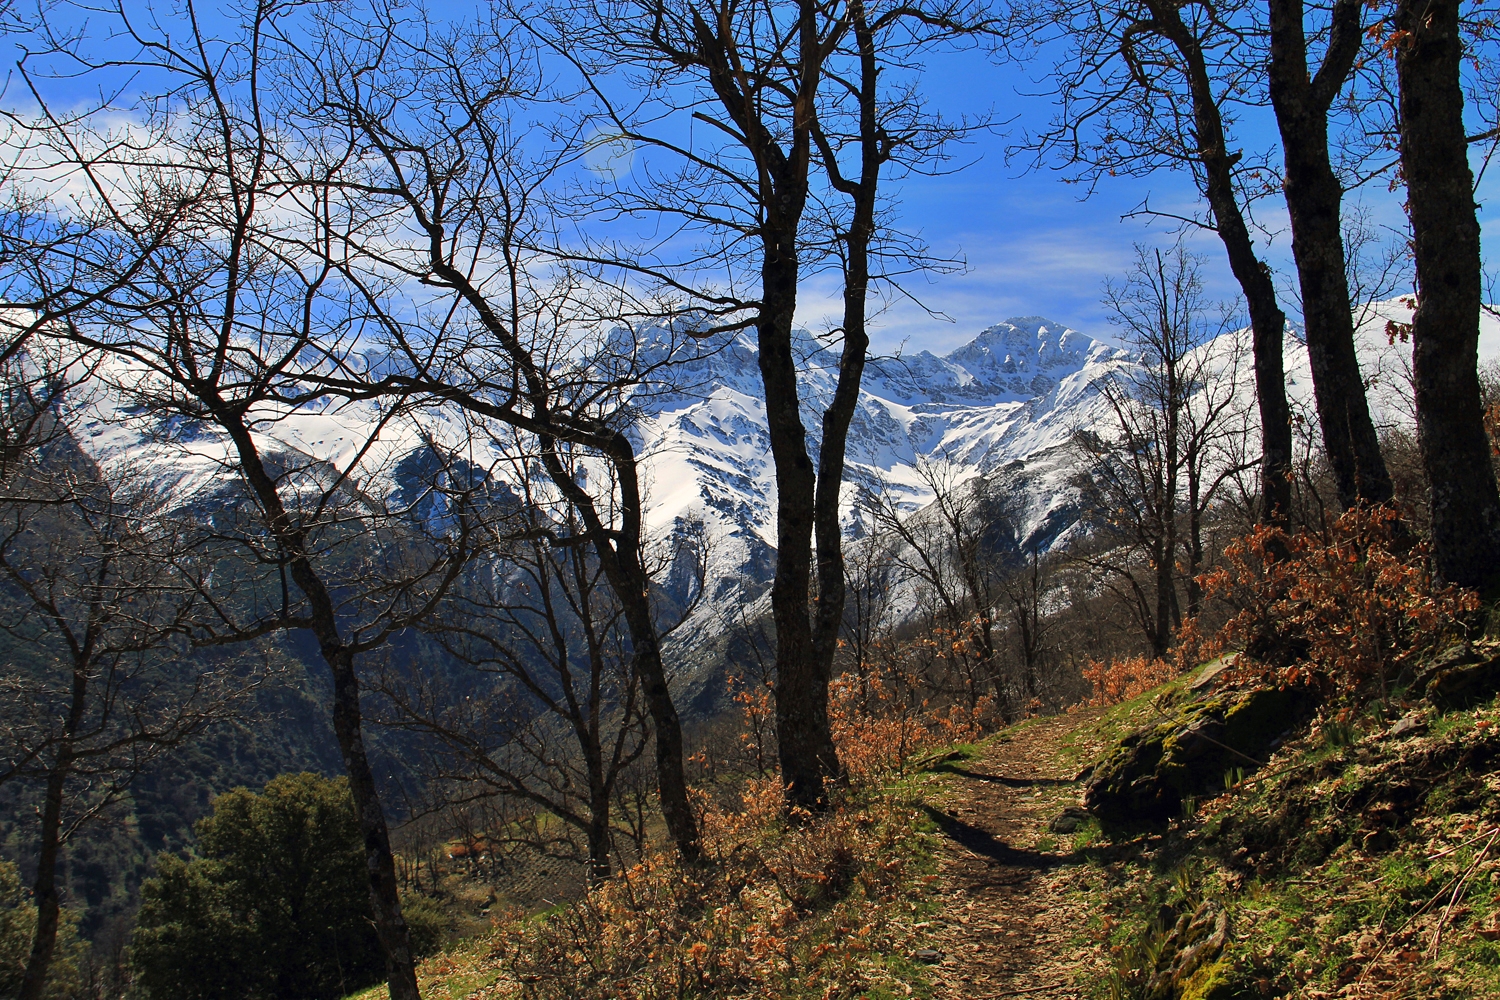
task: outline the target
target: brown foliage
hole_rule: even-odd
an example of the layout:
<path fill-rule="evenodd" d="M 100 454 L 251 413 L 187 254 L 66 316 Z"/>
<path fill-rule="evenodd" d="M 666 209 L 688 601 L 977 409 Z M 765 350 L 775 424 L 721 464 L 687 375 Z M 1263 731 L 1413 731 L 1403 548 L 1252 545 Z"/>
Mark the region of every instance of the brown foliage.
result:
<path fill-rule="evenodd" d="M 1240 649 L 1236 670 L 1242 679 L 1275 684 L 1311 684 L 1326 694 L 1348 698 L 1370 693 L 1384 697 L 1399 670 L 1462 634 L 1462 617 L 1480 606 L 1475 593 L 1434 583 L 1425 542 L 1413 542 L 1398 514 L 1389 507 L 1353 508 L 1333 521 L 1325 534 L 1260 526 L 1226 546 L 1221 565 L 1198 579 L 1208 597 L 1226 602 L 1236 611 L 1216 634 L 1204 638 L 1190 620 L 1177 633 L 1170 660 L 1140 655 L 1106 661 L 1090 660 L 1082 675 L 1093 687 L 1092 705 L 1108 705 L 1127 700 L 1226 650 Z"/>
<path fill-rule="evenodd" d="M 1090 704 L 1100 706 L 1114 705 L 1131 699 L 1174 678 L 1179 672 L 1175 664 L 1165 659 L 1136 655 L 1109 661 L 1090 660 L 1083 671 L 1083 677 L 1094 687 Z"/>
<path fill-rule="evenodd" d="M 1433 582 L 1425 543 L 1411 543 L 1395 511 L 1385 508 L 1348 510 L 1331 524 L 1326 536 L 1305 532 L 1293 533 L 1262 527 L 1226 547 L 1222 566 L 1202 578 L 1208 594 L 1229 600 L 1239 609 L 1215 638 L 1221 648 L 1244 648 L 1249 655 L 1239 659 L 1242 671 L 1259 679 L 1282 684 L 1309 683 L 1328 693 L 1349 696 L 1374 688 L 1384 697 L 1394 671 L 1461 633 L 1461 617 L 1480 606 L 1474 593 Z"/>
<path fill-rule="evenodd" d="M 519 922 L 499 931 L 492 947 L 507 975 L 483 996 L 569 1000 L 650 1000 L 691 995 L 777 998 L 852 995 L 878 988 L 891 978 L 883 956 L 906 949 L 912 915 L 920 906 L 924 852 L 920 814 L 899 780 L 926 751 L 971 739 L 981 732 L 976 713 L 960 702 L 938 710 L 908 697 L 912 689 L 846 673 L 830 687 L 831 730 L 849 779 L 821 814 L 790 808 L 778 773 L 744 779 L 729 796 L 697 790 L 705 864 L 688 864 L 657 850 L 590 892 L 584 899 L 538 921 Z M 766 748 L 774 706 L 766 685 L 734 683 L 749 761 L 775 761 Z"/>

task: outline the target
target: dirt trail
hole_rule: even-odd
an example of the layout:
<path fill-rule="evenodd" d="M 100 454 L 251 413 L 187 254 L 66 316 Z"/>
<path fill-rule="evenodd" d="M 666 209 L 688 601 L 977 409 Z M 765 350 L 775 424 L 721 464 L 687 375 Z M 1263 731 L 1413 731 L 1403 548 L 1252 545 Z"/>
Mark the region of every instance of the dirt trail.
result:
<path fill-rule="evenodd" d="M 934 971 L 943 1000 L 998 1000 L 1015 996 L 1057 1000 L 1084 996 L 1077 985 L 1080 967 L 1099 971 L 1100 955 L 1072 943 L 1088 917 L 1061 889 L 1068 876 L 1073 836 L 1049 833 L 1047 824 L 1076 801 L 1082 789 L 1075 780 L 1075 756 L 1062 752 L 1062 742 L 1086 724 L 1097 713 L 1083 712 L 1037 720 L 990 744 L 979 758 L 940 765 L 942 793 L 929 797 L 929 812 L 943 830 L 940 873 L 944 908 L 933 924 L 930 947 L 943 954 Z"/>

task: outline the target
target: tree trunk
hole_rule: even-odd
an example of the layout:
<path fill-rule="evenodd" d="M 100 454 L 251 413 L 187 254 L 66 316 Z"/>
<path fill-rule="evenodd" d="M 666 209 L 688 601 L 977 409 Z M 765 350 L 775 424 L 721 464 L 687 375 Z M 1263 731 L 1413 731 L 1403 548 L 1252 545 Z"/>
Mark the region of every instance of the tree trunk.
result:
<path fill-rule="evenodd" d="M 1287 526 L 1291 505 L 1292 443 L 1290 412 L 1286 394 L 1283 352 L 1286 319 L 1278 304 L 1269 268 L 1258 258 L 1234 187 L 1233 168 L 1241 154 L 1230 153 L 1205 61 L 1196 39 L 1183 23 L 1177 7 L 1156 0 L 1148 4 L 1158 29 L 1182 54 L 1192 99 L 1199 160 L 1204 168 L 1206 196 L 1233 273 L 1245 296 L 1251 324 L 1253 355 L 1262 438 L 1262 523 L 1279 527 Z"/>
<path fill-rule="evenodd" d="M 1315 77 L 1309 76 L 1302 0 L 1270 0 L 1270 93 L 1283 142 L 1286 196 L 1303 306 L 1304 324 L 1322 437 L 1343 508 L 1359 503 L 1382 504 L 1392 499 L 1393 490 L 1370 413 L 1357 358 L 1341 222 L 1342 188 L 1330 164 L 1327 113 L 1353 66 L 1360 47 L 1360 0 L 1338 0 L 1334 8 L 1332 34 L 1328 52 Z"/>
<path fill-rule="evenodd" d="M 790 806 L 818 810 L 824 803 L 824 779 L 838 774 L 837 756 L 832 740 L 827 711 L 827 676 L 815 655 L 809 610 L 816 479 L 801 418 L 791 335 L 798 269 L 794 229 L 773 242 L 768 238 L 762 272 L 763 303 L 758 323 L 759 360 L 777 483 L 777 559 L 771 599 L 776 638 L 775 693 L 779 760 Z"/>
<path fill-rule="evenodd" d="M 221 404 L 217 416 L 234 441 L 244 474 L 287 558 L 292 580 L 307 598 L 313 633 L 334 680 L 332 722 L 346 770 L 364 843 L 374 926 L 385 956 L 391 1000 L 420 1000 L 409 932 L 402 913 L 388 829 L 363 740 L 359 686 L 353 654 L 339 633 L 337 614 L 331 595 L 306 554 L 306 538 L 284 507 L 274 481 L 265 468 L 251 436 L 239 415 Z"/>
<path fill-rule="evenodd" d="M 61 842 L 62 808 L 65 786 L 73 767 L 74 740 L 81 725 L 86 705 L 89 673 L 89 665 L 86 660 L 75 664 L 72 680 L 70 710 L 55 762 L 48 775 L 44 798 L 37 873 L 33 885 L 33 895 L 37 912 L 37 921 L 31 949 L 18 996 L 20 1000 L 42 1000 L 55 948 L 60 921 L 60 897 L 56 877 Z"/>
<path fill-rule="evenodd" d="M 1476 362 L 1482 290 L 1480 242 L 1463 122 L 1463 93 L 1460 75 L 1462 53 L 1458 0 L 1400 0 L 1395 9 L 1395 28 L 1401 41 L 1396 54 L 1402 132 L 1401 151 L 1413 237 L 1418 303 L 1412 324 L 1419 443 L 1430 489 L 1433 557 L 1437 576 L 1452 584 L 1481 588 L 1500 582 L 1500 503 L 1484 426 Z"/>
<path fill-rule="evenodd" d="M 587 836 L 590 866 L 589 877 L 590 885 L 597 887 L 607 881 L 611 874 L 609 817 L 610 805 L 608 791 L 600 787 L 591 790 L 590 803 L 590 819 Z"/>
<path fill-rule="evenodd" d="M 701 853 L 697 821 L 688 798 L 681 724 L 668 685 L 655 624 L 651 616 L 648 594 L 649 581 L 639 558 L 628 560 L 634 566 L 627 575 L 639 580 L 637 589 L 623 588 L 616 593 L 622 601 L 648 711 L 652 717 L 659 799 L 668 833 L 681 856 L 689 862 L 697 861 Z"/>
<path fill-rule="evenodd" d="M 683 859 L 695 863 L 701 855 L 700 834 L 687 792 L 681 722 L 670 692 L 650 597 L 651 579 L 641 558 L 643 512 L 637 463 L 633 445 L 626 436 L 616 431 L 610 439 L 591 442 L 607 454 L 619 481 L 619 529 L 613 540 L 590 495 L 575 481 L 556 450 L 556 439 L 542 435 L 542 453 L 550 478 L 584 520 L 609 583 L 621 605 L 631 639 L 634 661 L 653 726 L 659 799 L 668 832 Z"/>
<path fill-rule="evenodd" d="M 721 12 L 712 24 L 695 9 L 692 14 L 697 56 L 708 71 L 708 82 L 735 125 L 755 163 L 761 254 L 761 296 L 756 320 L 761 378 L 778 493 L 777 555 L 771 600 L 776 639 L 774 690 L 781 775 L 791 807 L 818 811 L 825 803 L 824 780 L 840 774 L 827 713 L 827 670 L 819 660 L 810 613 L 813 532 L 817 505 L 817 475 L 807 450 L 791 336 L 800 270 L 797 238 L 808 195 L 812 136 L 816 123 L 816 99 L 829 41 L 818 34 L 819 6 L 800 3 L 785 40 L 795 61 L 796 83 L 793 112 L 784 132 L 767 127 L 754 85 L 760 81 L 745 71 L 744 56 L 728 33 L 730 15 Z M 842 592 L 841 572 L 839 582 L 828 581 L 834 592 Z"/>
<path fill-rule="evenodd" d="M 1190 620 L 1196 620 L 1201 610 L 1202 598 L 1202 587 L 1197 578 L 1203 563 L 1202 518 L 1200 509 L 1201 477 L 1200 461 L 1195 450 L 1187 457 L 1186 468 L 1188 476 L 1188 532 L 1187 543 L 1188 557 L 1186 578 L 1187 616 Z"/>
<path fill-rule="evenodd" d="M 334 676 L 333 724 L 349 780 L 363 838 L 375 928 L 385 954 L 391 1000 L 418 1000 L 419 994 L 408 928 L 401 910 L 397 882 L 387 825 L 364 745 L 358 681 L 351 652 L 339 641 L 331 614 L 332 606 L 324 589 L 320 603 L 327 601 L 329 627 L 314 627 L 320 649 Z M 321 584 L 303 559 L 308 580 L 305 584 L 294 561 L 293 578 L 307 594 L 309 586 L 321 590 Z"/>

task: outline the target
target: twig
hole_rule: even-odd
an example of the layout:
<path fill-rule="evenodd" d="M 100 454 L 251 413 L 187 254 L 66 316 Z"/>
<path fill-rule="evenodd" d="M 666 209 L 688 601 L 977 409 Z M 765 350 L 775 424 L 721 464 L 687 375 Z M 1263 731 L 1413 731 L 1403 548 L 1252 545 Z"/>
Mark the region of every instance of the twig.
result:
<path fill-rule="evenodd" d="M 1453 892 L 1435 931 L 1430 951 L 1433 958 L 1437 956 L 1443 931 L 1456 904 L 1465 886 L 1489 852 L 1500 832 L 1500 828 L 1496 826 L 1484 848 L 1464 872 Z"/>
<path fill-rule="evenodd" d="M 1474 842 L 1488 835 L 1492 836 L 1500 827 L 1490 831 L 1481 831 L 1474 836 L 1448 849 L 1432 855 L 1427 856 L 1426 860 L 1430 862 L 1441 858 L 1453 853 Z"/>
<path fill-rule="evenodd" d="M 1354 984 L 1357 991 L 1363 987 L 1366 978 L 1377 961 L 1404 932 L 1424 913 L 1437 902 L 1450 887 L 1467 875 L 1467 871 L 1454 876 L 1444 883 L 1434 896 L 1408 918 L 1381 946 L 1368 960 Z M 1496 828 L 1496 834 L 1500 834 L 1500 828 Z"/>

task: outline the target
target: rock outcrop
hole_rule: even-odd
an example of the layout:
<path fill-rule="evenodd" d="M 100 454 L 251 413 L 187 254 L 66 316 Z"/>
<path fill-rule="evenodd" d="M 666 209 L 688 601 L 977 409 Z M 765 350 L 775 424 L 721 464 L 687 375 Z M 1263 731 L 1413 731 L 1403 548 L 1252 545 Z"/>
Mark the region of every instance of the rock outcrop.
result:
<path fill-rule="evenodd" d="M 1182 707 L 1175 716 L 1126 738 L 1094 768 L 1082 805 L 1107 828 L 1130 830 L 1156 827 L 1181 814 L 1184 799 L 1222 793 L 1227 781 L 1257 770 L 1276 747 L 1310 718 L 1317 699 L 1307 688 L 1268 688 L 1224 692 Z"/>
<path fill-rule="evenodd" d="M 1205 900 L 1190 912 L 1182 913 L 1171 925 L 1163 927 L 1156 966 L 1147 982 L 1145 994 L 1153 1000 L 1215 1000 L 1229 995 L 1222 987 L 1228 985 L 1216 961 L 1230 939 L 1229 913 L 1215 900 Z"/>
<path fill-rule="evenodd" d="M 1411 692 L 1425 697 L 1428 702 L 1441 711 L 1470 708 L 1493 698 L 1500 690 L 1500 657 L 1491 650 L 1479 651 L 1466 642 L 1451 647 L 1424 664 L 1419 670 Z"/>

